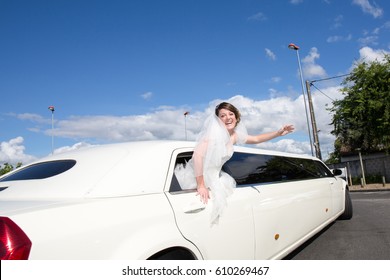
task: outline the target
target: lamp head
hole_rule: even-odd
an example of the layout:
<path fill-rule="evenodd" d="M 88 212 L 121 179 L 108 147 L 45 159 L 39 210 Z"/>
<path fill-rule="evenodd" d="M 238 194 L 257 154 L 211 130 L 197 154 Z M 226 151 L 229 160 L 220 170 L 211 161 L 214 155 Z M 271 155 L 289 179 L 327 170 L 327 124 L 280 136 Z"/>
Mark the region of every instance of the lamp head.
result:
<path fill-rule="evenodd" d="M 292 43 L 291 42 L 288 46 L 289 49 L 295 50 L 299 50 L 299 47 L 296 45 Z"/>

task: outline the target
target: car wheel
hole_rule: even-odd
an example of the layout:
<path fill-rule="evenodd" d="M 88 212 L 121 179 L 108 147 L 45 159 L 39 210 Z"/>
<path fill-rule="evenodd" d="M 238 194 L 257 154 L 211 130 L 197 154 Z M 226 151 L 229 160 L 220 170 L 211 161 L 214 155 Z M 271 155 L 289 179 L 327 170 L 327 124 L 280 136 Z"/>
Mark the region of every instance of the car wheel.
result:
<path fill-rule="evenodd" d="M 156 254 L 149 258 L 149 260 L 194 260 L 194 256 L 187 250 L 186 250 L 183 248 L 169 248 L 171 249 L 167 249 Z"/>
<path fill-rule="evenodd" d="M 349 190 L 347 189 L 346 188 L 345 195 L 345 210 L 343 214 L 338 218 L 341 220 L 348 220 L 352 218 L 353 214 L 353 210 L 352 203 Z"/>

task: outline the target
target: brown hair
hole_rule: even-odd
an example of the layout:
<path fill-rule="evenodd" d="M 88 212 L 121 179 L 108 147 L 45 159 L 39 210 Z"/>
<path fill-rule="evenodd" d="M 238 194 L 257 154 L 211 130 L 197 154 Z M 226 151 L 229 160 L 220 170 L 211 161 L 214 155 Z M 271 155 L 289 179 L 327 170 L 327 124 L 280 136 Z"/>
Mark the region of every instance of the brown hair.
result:
<path fill-rule="evenodd" d="M 236 118 L 237 122 L 237 124 L 239 123 L 241 119 L 241 115 L 239 111 L 235 106 L 231 104 L 226 102 L 223 102 L 216 106 L 215 111 L 216 116 L 220 117 L 219 116 L 219 112 L 221 109 L 225 109 L 230 111 L 233 112 Z"/>

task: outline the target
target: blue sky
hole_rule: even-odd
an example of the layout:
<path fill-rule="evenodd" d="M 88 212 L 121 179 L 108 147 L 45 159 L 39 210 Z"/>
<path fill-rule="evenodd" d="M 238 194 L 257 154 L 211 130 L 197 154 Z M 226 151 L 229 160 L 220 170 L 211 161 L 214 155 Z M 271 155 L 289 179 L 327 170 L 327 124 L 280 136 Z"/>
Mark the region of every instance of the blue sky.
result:
<path fill-rule="evenodd" d="M 357 61 L 381 60 L 384 53 L 390 53 L 390 2 L 386 0 L 214 0 L 55 0 L 0 0 L 0 125 L 0 163 L 28 162 L 52 153 L 52 138 L 55 153 L 90 145 L 137 140 L 165 139 L 194 140 L 205 118 L 219 101 L 230 101 L 241 110 L 244 122 L 252 134 L 275 130 L 285 123 L 295 124 L 296 132 L 263 144 L 258 147 L 284 151 L 311 154 L 297 55 L 300 59 L 304 80 L 313 81 L 348 74 Z M 329 107 L 332 101 L 341 97 L 339 90 L 342 77 L 313 83 L 315 87 L 311 88 L 323 159 L 332 151 L 334 138 L 331 134 Z M 288 48 L 289 43 L 299 45 L 299 53 Z M 54 114 L 48 109 L 49 105 L 55 107 Z M 191 113 L 184 117 L 186 110 Z"/>

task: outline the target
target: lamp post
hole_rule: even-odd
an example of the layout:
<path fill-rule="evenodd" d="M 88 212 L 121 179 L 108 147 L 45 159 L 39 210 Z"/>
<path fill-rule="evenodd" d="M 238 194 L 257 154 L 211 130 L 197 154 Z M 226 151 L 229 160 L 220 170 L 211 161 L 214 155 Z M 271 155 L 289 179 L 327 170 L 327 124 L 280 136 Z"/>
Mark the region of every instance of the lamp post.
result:
<path fill-rule="evenodd" d="M 292 43 L 291 42 L 288 46 L 288 48 L 296 51 L 299 69 L 301 82 L 302 93 L 304 100 L 305 111 L 307 123 L 307 126 L 309 137 L 311 152 L 311 153 L 314 157 L 313 148 L 312 139 L 310 131 L 310 127 L 308 115 L 307 110 L 306 99 L 305 95 L 303 78 L 302 71 L 299 54 L 299 47 L 296 45 Z"/>
<path fill-rule="evenodd" d="M 51 132 L 52 144 L 52 155 L 54 152 L 54 113 L 55 109 L 54 106 L 49 106 L 48 109 L 52 112 L 51 123 L 52 128 Z"/>
<path fill-rule="evenodd" d="M 187 142 L 187 129 L 186 122 L 187 116 L 189 113 L 187 110 L 184 114 L 185 126 L 185 139 Z"/>

